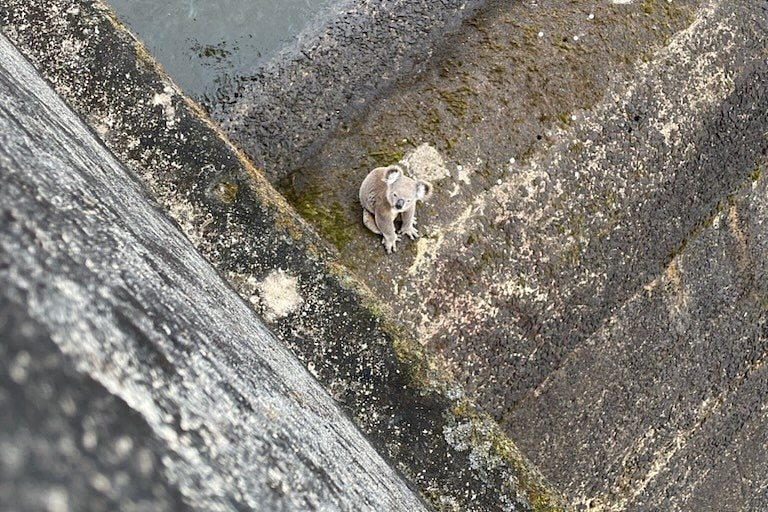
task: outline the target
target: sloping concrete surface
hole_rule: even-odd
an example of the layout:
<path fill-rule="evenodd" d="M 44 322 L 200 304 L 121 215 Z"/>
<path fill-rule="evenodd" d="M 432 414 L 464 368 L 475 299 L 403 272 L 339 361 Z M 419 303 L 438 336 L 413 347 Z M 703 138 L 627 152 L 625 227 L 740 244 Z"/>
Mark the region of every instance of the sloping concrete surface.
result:
<path fill-rule="evenodd" d="M 557 501 L 509 440 L 467 406 L 475 399 L 545 472 L 576 510 L 760 510 L 767 507 L 765 492 L 765 330 L 764 207 L 768 119 L 768 9 L 762 0 L 694 0 L 580 3 L 546 0 L 535 2 L 488 1 L 418 65 L 403 66 L 399 49 L 384 86 L 371 85 L 369 77 L 387 70 L 386 60 L 372 59 L 372 74 L 354 82 L 319 73 L 311 59 L 289 58 L 247 84 L 218 112 L 227 131 L 255 160 L 273 164 L 265 173 L 320 235 L 312 233 L 237 152 L 204 142 L 218 137 L 214 128 L 197 129 L 194 113 L 137 47 L 138 56 L 105 67 L 100 48 L 132 47 L 118 27 L 118 45 L 102 23 L 100 37 L 50 22 L 58 14 L 37 4 L 0 17 L 14 39 L 173 216 L 194 244 L 262 315 L 353 416 L 378 447 L 439 509 L 554 508 Z M 403 160 L 412 173 L 435 178 L 436 196 L 418 212 L 421 240 L 402 243 L 398 254 L 386 257 L 377 238 L 363 229 L 355 196 L 360 181 L 372 167 Z M 347 54 L 330 43 L 345 40 L 332 30 L 320 43 L 319 64 L 343 70 Z M 125 83 L 129 94 L 93 95 L 88 89 L 109 90 L 132 67 L 148 73 Z M 33 36 L 38 30 L 78 51 L 78 59 L 56 53 Z M 436 357 L 427 360 L 410 340 L 413 333 Z M 284 93 L 289 113 L 267 109 Z M 448 369 L 458 376 L 463 389 L 443 377 Z M 352 28 L 350 43 L 366 37 Z M 52 8 L 68 13 L 64 0 Z"/>
<path fill-rule="evenodd" d="M 613 510 L 737 510 L 765 509 L 764 478 L 755 478 L 766 461 L 748 448 L 760 445 L 764 396 L 759 362 L 765 349 L 761 300 L 729 313 L 713 313 L 722 302 L 708 290 L 739 288 L 739 276 L 703 265 L 682 284 L 700 288 L 702 303 L 678 338 L 668 341 L 668 320 L 652 308 L 628 309 L 627 303 L 667 269 L 731 195 L 754 185 L 767 150 L 768 13 L 764 2 L 641 2 L 624 5 L 585 5 L 553 1 L 516 4 L 492 3 L 450 40 L 427 72 L 403 81 L 393 92 L 336 134 L 315 156 L 279 185 L 297 208 L 340 248 L 340 260 L 397 308 L 400 324 L 419 333 L 421 342 L 444 357 L 484 409 L 492 414 L 567 496 L 573 508 Z M 357 184 L 372 166 L 411 160 L 414 154 L 443 169 L 434 198 L 417 213 L 423 237 L 416 243 L 405 241 L 395 256 L 385 256 L 377 239 L 360 225 L 354 197 Z M 678 371 L 659 371 L 639 354 L 622 372 L 598 374 L 578 362 L 560 372 L 609 322 L 618 322 L 647 350 L 697 339 L 698 357 L 676 346 Z M 681 393 L 697 383 L 729 407 L 746 407 L 750 415 L 722 414 L 719 438 L 694 420 L 713 417 L 700 396 L 664 395 L 668 387 Z M 658 428 L 658 416 L 686 418 L 668 424 L 669 432 L 644 448 L 628 421 L 635 425 Z M 593 413 L 590 409 L 600 397 L 583 390 L 612 389 L 623 401 L 608 401 Z M 728 458 L 743 459 L 745 478 L 727 477 Z M 757 365 L 744 379 L 752 383 L 736 392 L 730 388 L 748 366 Z M 742 483 L 740 495 L 713 492 L 719 479 L 732 490 Z M 746 243 L 761 248 L 765 242 L 758 230 Z M 717 346 L 735 343 L 733 350 L 720 358 Z M 725 377 L 714 381 L 715 368 L 729 368 Z M 622 348 L 596 345 L 616 357 Z M 424 173 L 423 166 L 410 164 L 412 174 Z"/>
<path fill-rule="evenodd" d="M 4 510 L 330 510 L 428 510 L 397 473 L 379 455 L 331 397 L 207 263 L 139 185 L 4 37 L 0 35 L 0 220 L 0 283 L 2 312 L 0 390 L 2 418 L 0 465 L 0 507 Z"/>
<path fill-rule="evenodd" d="M 169 214 L 196 248 L 257 312 L 353 419 L 384 458 L 410 481 L 431 504 L 440 510 L 559 510 L 559 499 L 496 424 L 476 409 L 436 360 L 428 358 L 409 332 L 400 330 L 391 321 L 391 311 L 332 259 L 333 250 L 303 221 L 240 152 L 233 147 L 197 106 L 186 98 L 102 2 L 63 0 L 54 2 L 0 1 L 0 26 L 58 92 Z"/>
<path fill-rule="evenodd" d="M 516 430 L 515 437 L 529 454 L 536 454 L 539 465 L 582 508 L 593 510 L 764 510 L 768 501 L 768 454 L 764 451 L 768 437 L 768 273 L 764 255 L 768 249 L 768 182 L 764 165 L 755 169 L 755 179 L 721 203 L 702 229 L 691 236 L 684 250 L 674 257 L 662 274 L 647 283 L 607 319 L 601 328 L 569 355 L 557 371 L 516 409 L 511 423 L 528 426 Z"/>
<path fill-rule="evenodd" d="M 89 376 L 80 372 L 60 351 L 47 328 L 30 317 L 26 308 L 11 298 L 4 279 L 4 289 L 0 301 L 0 362 L 0 446 L 2 450 L 0 457 L 0 505 L 7 511 L 82 510 L 105 512 L 120 510 L 188 510 L 181 493 L 165 475 L 161 459 L 162 445 L 140 414 Z"/>
<path fill-rule="evenodd" d="M 335 14 L 313 27 L 278 58 L 223 90 L 217 102 L 211 109 L 211 116 L 272 180 L 282 178 L 319 147 L 326 135 L 392 85 L 399 76 L 414 72 L 430 60 L 435 45 L 450 31 L 454 29 L 484 1 L 480 0 L 356 0 L 342 3 Z"/>

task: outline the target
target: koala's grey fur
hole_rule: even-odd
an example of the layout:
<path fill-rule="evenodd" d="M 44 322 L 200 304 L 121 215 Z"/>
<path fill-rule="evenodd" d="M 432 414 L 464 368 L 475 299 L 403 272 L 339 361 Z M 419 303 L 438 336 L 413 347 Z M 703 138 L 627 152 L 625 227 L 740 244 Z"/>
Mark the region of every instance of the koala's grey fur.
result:
<path fill-rule="evenodd" d="M 417 201 L 423 201 L 429 198 L 432 192 L 432 186 L 429 182 L 413 179 L 405 176 L 402 168 L 396 165 L 381 167 L 372 170 L 366 177 L 362 183 L 359 192 L 359 197 L 363 210 L 363 224 L 374 233 L 383 235 L 382 242 L 388 254 L 396 251 L 396 242 L 400 241 L 400 236 L 396 235 L 394 223 L 398 215 L 402 214 L 402 225 L 399 233 L 407 235 L 414 240 L 418 235 L 415 225 L 415 209 Z"/>

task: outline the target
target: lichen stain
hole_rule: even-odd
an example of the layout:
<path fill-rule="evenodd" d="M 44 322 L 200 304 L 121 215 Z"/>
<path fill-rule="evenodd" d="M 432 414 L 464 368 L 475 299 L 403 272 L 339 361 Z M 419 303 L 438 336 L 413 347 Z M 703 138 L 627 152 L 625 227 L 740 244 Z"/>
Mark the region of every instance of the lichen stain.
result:
<path fill-rule="evenodd" d="M 263 314 L 266 321 L 271 322 L 281 319 L 296 311 L 302 304 L 305 301 L 299 291 L 299 283 L 297 278 L 288 274 L 281 269 L 277 269 L 270 272 L 256 287 L 258 291 L 258 300 L 261 304 L 263 308 Z"/>

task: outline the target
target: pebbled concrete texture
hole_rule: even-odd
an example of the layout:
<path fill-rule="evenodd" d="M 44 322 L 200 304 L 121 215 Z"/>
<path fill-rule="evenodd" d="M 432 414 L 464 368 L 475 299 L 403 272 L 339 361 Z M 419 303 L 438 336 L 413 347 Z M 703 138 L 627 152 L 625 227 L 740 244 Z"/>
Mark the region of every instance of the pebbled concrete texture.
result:
<path fill-rule="evenodd" d="M 688 248 L 688 244 L 730 196 L 752 185 L 768 149 L 766 92 L 768 13 L 764 2 L 652 2 L 583 4 L 555 1 L 513 4 L 491 2 L 445 43 L 430 67 L 415 77 L 403 79 L 385 98 L 337 131 L 315 156 L 278 184 L 294 206 L 340 249 L 340 260 L 397 310 L 400 324 L 416 332 L 427 348 L 443 356 L 481 406 L 495 417 L 577 509 L 618 510 L 758 509 L 765 508 L 764 478 L 756 477 L 766 463 L 749 448 L 760 445 L 765 395 L 759 382 L 765 303 L 757 300 L 743 310 L 720 316 L 716 296 L 702 291 L 703 307 L 691 312 L 692 320 L 672 342 L 668 340 L 669 319 L 644 304 L 630 310 L 626 305 Z M 403 243 L 395 256 L 385 256 L 377 239 L 360 225 L 355 188 L 371 167 L 409 159 L 428 143 L 449 175 L 438 180 L 435 197 L 417 213 L 422 239 Z M 601 345 L 592 339 L 610 322 L 626 323 L 627 335 L 651 354 L 636 354 L 631 367 L 600 374 L 583 360 L 560 370 L 589 345 L 618 357 L 625 348 L 620 334 Z M 739 288 L 733 273 L 723 275 L 702 263 L 702 268 L 681 282 L 710 290 Z M 659 428 L 658 416 L 683 418 L 652 443 L 631 427 Z M 683 394 L 697 382 L 722 400 L 725 408 L 701 409 L 702 396 Z M 669 343 L 680 355 L 664 370 L 656 372 L 651 352 Z M 757 363 L 750 385 L 732 394 L 740 370 Z M 615 392 L 617 400 L 589 410 L 601 394 L 585 394 L 583 389 Z M 728 475 L 727 448 L 729 457 L 743 462 L 744 480 Z M 720 359 L 716 348 L 734 339 L 748 340 Z M 673 344 L 701 339 L 697 358 Z M 714 493 L 715 481 L 728 482 L 729 490 L 744 485 L 737 495 Z M 758 230 L 743 243 L 761 247 L 765 242 Z M 714 368 L 728 368 L 727 377 L 716 381 Z M 763 289 L 761 271 L 751 285 Z M 709 432 L 716 416 L 721 433 Z M 712 460 L 721 469 L 708 473 Z"/>
<path fill-rule="evenodd" d="M 763 449 L 768 438 L 768 375 L 765 364 L 768 353 L 768 275 L 764 256 L 768 243 L 768 183 L 762 166 L 756 168 L 756 176 L 722 201 L 703 227 L 690 236 L 684 249 L 671 260 L 664 271 L 647 283 L 607 318 L 601 327 L 573 352 L 515 412 L 512 422 L 529 427 L 517 430 L 515 437 L 529 453 L 538 453 L 537 462 L 581 510 L 763 510 L 768 502 L 767 458 Z"/>
<path fill-rule="evenodd" d="M 427 61 L 399 68 L 384 88 L 323 75 L 311 60 L 286 56 L 271 81 L 260 75 L 219 112 L 228 132 L 254 159 L 272 164 L 263 175 L 251 168 L 174 88 L 153 63 L 97 4 L 74 15 L 92 24 L 72 27 L 55 21 L 74 4 L 62 1 L 1 11 L 4 29 L 148 188 L 194 243 L 345 407 L 382 453 L 440 510 L 547 509 L 559 506 L 553 494 L 519 453 L 512 437 L 576 510 L 760 510 L 766 508 L 765 403 L 765 186 L 768 11 L 761 1 L 502 2 L 490 0 L 439 43 Z M 433 200 L 418 210 L 420 241 L 403 243 L 395 256 L 385 256 L 377 239 L 361 226 L 356 187 L 371 167 L 403 160 L 412 174 L 430 176 L 437 186 Z M 328 70 L 367 65 L 334 47 L 342 38 L 320 32 L 316 55 Z M 266 178 L 276 184 L 316 233 L 277 194 Z M 473 402 L 498 421 L 507 436 L 471 406 Z M 434 357 L 427 359 L 411 337 L 416 337 Z M 462 386 L 444 377 L 447 370 L 457 376 Z M 276 100 L 285 92 L 289 112 Z M 58 48 L 77 49 L 75 60 Z M 98 19 L 98 38 L 90 31 Z"/>
<path fill-rule="evenodd" d="M 479 413 L 436 359 L 428 358 L 410 334 L 391 323 L 391 312 L 371 295 L 368 289 L 332 260 L 333 250 L 299 217 L 241 152 L 234 148 L 197 105 L 181 95 L 173 83 L 101 2 L 64 0 L 54 2 L 0 1 L 0 27 L 161 206 L 208 262 L 266 320 L 269 327 L 340 404 L 385 459 L 409 481 L 431 505 L 440 510 L 559 510 L 559 499 L 493 421 Z"/>
<path fill-rule="evenodd" d="M 358 0 L 343 2 L 334 14 L 306 31 L 294 45 L 282 51 L 282 55 L 254 73 L 223 89 L 210 109 L 212 117 L 267 175 L 272 180 L 280 179 L 318 148 L 326 135 L 392 85 L 399 76 L 411 73 L 423 67 L 432 57 L 434 44 L 448 32 L 454 29 L 483 2 L 479 0 L 400 0 L 394 1 Z"/>

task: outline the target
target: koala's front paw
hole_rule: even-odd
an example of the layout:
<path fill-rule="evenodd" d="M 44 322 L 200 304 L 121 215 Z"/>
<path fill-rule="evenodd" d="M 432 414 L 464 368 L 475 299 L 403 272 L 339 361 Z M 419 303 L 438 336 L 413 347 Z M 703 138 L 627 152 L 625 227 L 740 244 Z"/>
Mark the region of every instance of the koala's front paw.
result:
<path fill-rule="evenodd" d="M 394 237 L 390 239 L 386 238 L 382 238 L 382 243 L 385 247 L 387 253 L 390 254 L 393 252 L 396 252 L 396 244 L 399 240 L 400 242 L 400 237 Z"/>
<path fill-rule="evenodd" d="M 410 226 L 412 227 L 401 229 L 399 233 L 409 236 L 412 240 L 417 238 L 419 235 L 416 228 L 414 226 Z"/>

